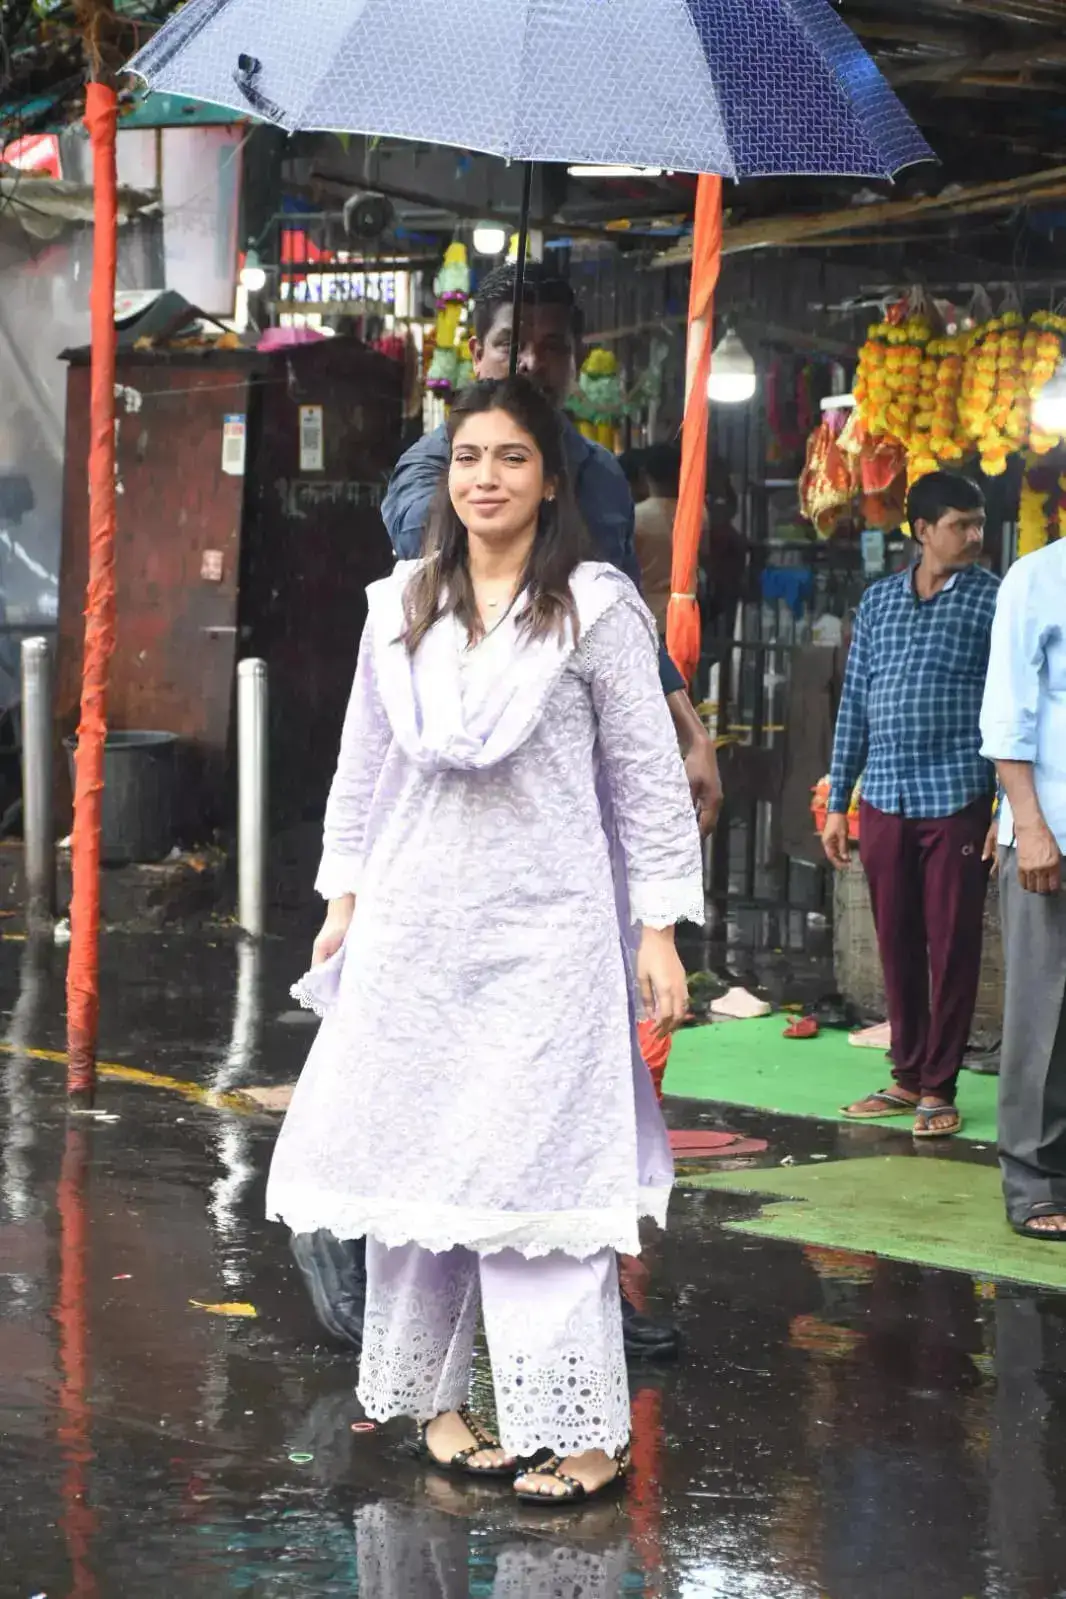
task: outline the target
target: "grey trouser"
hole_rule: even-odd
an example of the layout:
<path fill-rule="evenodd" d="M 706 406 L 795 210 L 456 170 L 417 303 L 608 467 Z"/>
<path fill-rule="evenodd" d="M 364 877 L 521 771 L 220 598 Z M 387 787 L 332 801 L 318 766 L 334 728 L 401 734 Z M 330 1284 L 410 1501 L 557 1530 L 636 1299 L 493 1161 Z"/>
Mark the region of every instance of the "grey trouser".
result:
<path fill-rule="evenodd" d="M 1008 1218 L 1017 1223 L 1025 1220 L 1032 1206 L 1049 1202 L 1066 1204 L 1066 885 L 1057 896 L 1043 896 L 1023 890 L 1017 880 L 1017 850 L 1013 847 L 999 850 L 1000 898 L 1006 966 L 1006 994 L 999 1090 L 999 1151 Z"/>

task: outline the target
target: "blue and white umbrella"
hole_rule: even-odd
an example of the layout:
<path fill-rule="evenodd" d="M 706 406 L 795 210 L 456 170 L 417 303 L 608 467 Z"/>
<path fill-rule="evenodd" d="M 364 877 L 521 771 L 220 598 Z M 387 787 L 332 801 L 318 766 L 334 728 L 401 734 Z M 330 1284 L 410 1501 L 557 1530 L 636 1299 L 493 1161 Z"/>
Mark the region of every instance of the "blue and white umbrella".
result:
<path fill-rule="evenodd" d="M 516 161 L 647 165 L 732 178 L 792 174 L 885 178 L 933 154 L 879 71 L 827 0 L 190 0 L 130 63 L 151 88 L 252 112 L 286 129 L 360 133 L 456 146 Z"/>

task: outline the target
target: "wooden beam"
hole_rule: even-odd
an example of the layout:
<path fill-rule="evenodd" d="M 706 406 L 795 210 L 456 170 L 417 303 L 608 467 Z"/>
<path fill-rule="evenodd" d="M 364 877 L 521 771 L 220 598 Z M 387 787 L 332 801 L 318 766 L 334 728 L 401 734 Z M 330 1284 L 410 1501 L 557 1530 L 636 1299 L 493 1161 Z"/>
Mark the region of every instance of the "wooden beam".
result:
<path fill-rule="evenodd" d="M 816 334 L 740 313 L 735 318 L 738 327 L 752 343 L 779 343 L 790 344 L 795 348 L 845 359 L 854 358 L 854 344 Z M 620 327 L 592 330 L 583 334 L 586 345 L 607 344 L 643 333 L 684 326 L 688 318 L 682 313 L 647 319 Z"/>
<path fill-rule="evenodd" d="M 963 78 L 946 82 L 937 88 L 938 98 L 980 100 L 987 90 L 1006 90 L 1017 96 L 1065 96 L 1066 92 L 1062 80 L 1034 80 L 1028 73 L 1005 75 L 986 73 L 974 73 Z M 984 110 L 989 113 L 996 105 L 1004 112 L 1008 112 L 1008 102 L 985 100 Z M 1009 109 L 1012 113 L 1016 106 L 1009 103 Z"/>
<path fill-rule="evenodd" d="M 725 227 L 723 239 L 723 255 L 776 246 L 787 246 L 818 237 L 830 241 L 834 235 L 892 228 L 900 221 L 929 217 L 936 219 L 1057 200 L 1066 192 L 1066 167 L 1062 166 L 1020 178 L 945 191 L 940 195 L 909 201 L 889 201 L 822 213 L 775 216 Z M 654 270 L 688 263 L 692 252 L 688 245 L 663 253 L 650 264 Z"/>
<path fill-rule="evenodd" d="M 982 55 L 968 54 L 955 54 L 938 61 L 921 62 L 889 70 L 886 75 L 895 87 L 924 83 L 937 83 L 955 80 L 978 81 L 975 74 L 989 74 L 996 77 L 1018 72 L 1050 71 L 1066 62 L 1066 39 L 1047 39 L 1016 50 L 994 52 Z"/>
<path fill-rule="evenodd" d="M 861 39 L 940 49 L 951 55 L 974 44 L 973 30 L 889 21 L 874 17 L 848 16 L 848 25 Z"/>

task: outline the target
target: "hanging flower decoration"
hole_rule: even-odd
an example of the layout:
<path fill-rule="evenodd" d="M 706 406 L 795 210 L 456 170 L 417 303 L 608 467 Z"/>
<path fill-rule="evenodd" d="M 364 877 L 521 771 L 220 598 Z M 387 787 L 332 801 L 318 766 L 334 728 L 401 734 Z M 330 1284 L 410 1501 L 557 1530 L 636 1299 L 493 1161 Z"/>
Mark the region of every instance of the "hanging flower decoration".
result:
<path fill-rule="evenodd" d="M 906 442 L 909 466 L 916 478 L 936 469 L 937 463 L 932 444 L 932 432 L 936 414 L 937 383 L 940 363 L 935 348 L 935 341 L 929 340 L 921 363 L 918 394 L 910 432 Z"/>
<path fill-rule="evenodd" d="M 889 434 L 905 445 L 909 445 L 918 409 L 922 378 L 922 367 L 933 330 L 926 317 L 914 316 L 899 328 L 890 331 L 888 353 L 886 358 L 887 382 L 891 397 L 886 412 Z"/>
<path fill-rule="evenodd" d="M 579 431 L 586 437 L 613 451 L 616 447 L 618 426 L 625 409 L 622 382 L 615 353 L 605 348 L 597 347 L 590 351 L 581 367 L 576 394 L 571 397 L 568 408 L 578 420 Z"/>
<path fill-rule="evenodd" d="M 458 334 L 470 293 L 470 273 L 466 245 L 456 241 L 446 249 L 443 263 L 434 281 L 437 311 L 434 354 L 426 379 L 427 388 L 448 398 L 458 386 L 460 379 L 460 351 L 458 347 Z"/>
<path fill-rule="evenodd" d="M 909 302 L 902 302 L 890 311 L 883 322 L 871 326 L 860 354 L 854 390 L 860 416 L 870 436 L 890 437 L 907 447 L 919 412 L 928 413 L 931 428 L 931 403 L 922 408 L 919 401 L 930 399 L 932 372 L 923 372 L 933 328 L 927 315 Z M 927 382 L 923 397 L 923 376 Z"/>
<path fill-rule="evenodd" d="M 1050 312 L 1038 312 L 1031 320 L 1031 326 L 1036 334 L 1032 363 L 1028 375 L 1028 389 L 1031 404 L 1035 404 L 1045 386 L 1055 374 L 1066 350 L 1066 317 Z M 1047 454 L 1064 440 L 1062 435 L 1050 433 L 1034 423 L 1030 428 L 1029 445 L 1038 456 Z"/>
<path fill-rule="evenodd" d="M 1061 455 L 1053 462 L 1031 450 L 1026 457 L 1021 490 L 1018 523 L 1018 555 L 1023 556 L 1043 548 L 1048 544 L 1066 536 L 1066 476 Z"/>
<path fill-rule="evenodd" d="M 961 461 L 966 453 L 966 444 L 961 432 L 959 417 L 959 406 L 964 375 L 965 355 L 971 341 L 971 335 L 963 332 L 930 342 L 929 354 L 937 363 L 933 389 L 933 412 L 929 435 L 929 452 L 935 463 L 949 463 Z"/>
<path fill-rule="evenodd" d="M 1066 433 L 1048 432 L 1035 421 L 1041 393 L 1066 360 L 1066 315 L 1044 310 L 1026 318 L 1017 306 L 1008 306 L 994 316 L 987 295 L 978 290 L 965 318 L 958 317 L 950 306 L 935 303 L 916 292 L 889 309 L 883 320 L 870 326 L 858 355 L 854 389 L 856 404 L 853 428 L 840 440 L 840 449 L 858 452 L 860 472 L 880 451 L 896 451 L 905 469 L 886 491 L 891 495 L 941 466 L 957 467 L 976 457 L 988 477 L 1005 474 L 1010 456 L 1028 451 L 1019 515 L 1019 552 L 1024 554 L 1066 534 L 1066 454 L 1044 459 L 1066 446 Z M 867 490 L 866 525 L 876 525 L 889 507 Z M 816 485 L 824 478 L 808 461 L 808 478 Z"/>
<path fill-rule="evenodd" d="M 896 441 L 907 450 L 909 482 L 942 465 L 956 465 L 976 453 L 987 476 L 1004 474 L 1009 456 L 1027 448 L 1042 456 L 1064 441 L 1062 436 L 1044 431 L 1033 420 L 1034 404 L 1066 354 L 1066 317 L 1050 312 L 1038 312 L 1027 321 L 1017 309 L 1009 309 L 971 329 L 937 336 L 919 300 L 895 306 L 883 322 L 871 326 L 859 355 L 855 389 L 858 411 L 869 437 Z"/>
<path fill-rule="evenodd" d="M 1033 480 L 1032 468 L 1038 457 L 1031 453 L 1027 457 L 1020 495 L 1018 523 L 1018 556 L 1024 556 L 1044 547 L 1048 541 L 1046 498 L 1045 492 L 1037 487 Z"/>
<path fill-rule="evenodd" d="M 853 387 L 858 411 L 869 434 L 884 437 L 888 432 L 887 410 L 891 399 L 887 378 L 888 337 L 891 330 L 889 323 L 885 321 L 869 327 L 866 340 L 859 351 L 857 369 Z"/>

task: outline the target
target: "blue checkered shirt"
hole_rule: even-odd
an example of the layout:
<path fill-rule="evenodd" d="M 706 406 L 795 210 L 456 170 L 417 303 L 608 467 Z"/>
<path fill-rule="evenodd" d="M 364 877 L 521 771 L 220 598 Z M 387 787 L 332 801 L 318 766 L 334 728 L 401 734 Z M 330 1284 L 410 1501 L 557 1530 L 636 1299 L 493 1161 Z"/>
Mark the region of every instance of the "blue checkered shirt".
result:
<path fill-rule="evenodd" d="M 829 811 L 847 812 L 856 780 L 862 775 L 862 797 L 879 811 L 919 818 L 948 816 L 995 790 L 994 767 L 981 756 L 980 716 L 999 581 L 979 565 L 955 574 L 934 598 L 922 601 L 916 596 L 913 568 L 877 582 L 865 593 L 858 610 L 836 728 L 830 780 Z"/>

